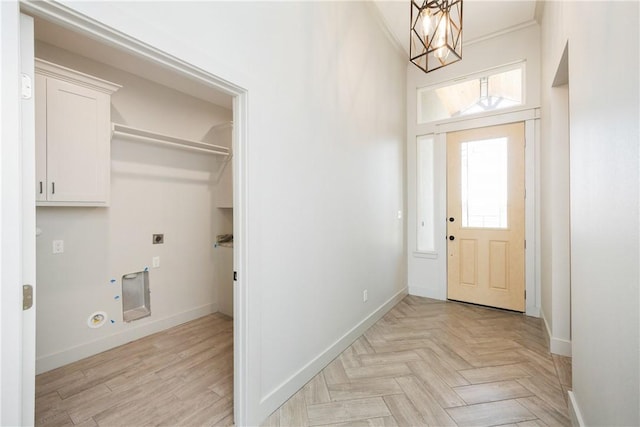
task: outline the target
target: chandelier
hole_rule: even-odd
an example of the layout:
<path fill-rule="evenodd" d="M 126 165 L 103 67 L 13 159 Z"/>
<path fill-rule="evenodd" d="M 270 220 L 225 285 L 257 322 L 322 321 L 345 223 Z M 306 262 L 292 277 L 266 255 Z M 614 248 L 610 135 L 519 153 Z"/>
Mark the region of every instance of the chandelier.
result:
<path fill-rule="evenodd" d="M 411 0 L 410 58 L 411 62 L 426 73 L 458 61 L 462 59 L 462 0 Z"/>

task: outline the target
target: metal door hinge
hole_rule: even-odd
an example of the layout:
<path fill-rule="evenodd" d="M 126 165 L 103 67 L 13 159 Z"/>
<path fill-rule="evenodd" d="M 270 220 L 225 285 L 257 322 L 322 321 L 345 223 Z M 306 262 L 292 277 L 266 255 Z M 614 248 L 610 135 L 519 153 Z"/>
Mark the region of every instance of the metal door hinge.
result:
<path fill-rule="evenodd" d="M 237 273 L 238 272 L 234 271 L 233 276 L 233 280 L 235 281 L 239 280 L 237 278 Z"/>
<path fill-rule="evenodd" d="M 524 298 L 526 301 L 526 289 L 524 292 Z"/>
<path fill-rule="evenodd" d="M 23 285 L 23 310 L 26 310 L 30 309 L 33 305 L 33 288 L 31 285 L 25 284 L 27 285 Z"/>

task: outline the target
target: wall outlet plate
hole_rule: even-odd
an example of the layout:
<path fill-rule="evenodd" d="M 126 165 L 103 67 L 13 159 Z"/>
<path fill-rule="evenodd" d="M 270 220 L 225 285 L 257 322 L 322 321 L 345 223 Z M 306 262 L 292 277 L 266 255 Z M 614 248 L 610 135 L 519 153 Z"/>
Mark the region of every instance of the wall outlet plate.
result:
<path fill-rule="evenodd" d="M 55 254 L 64 253 L 64 241 L 62 240 L 54 240 L 53 242 L 52 253 Z"/>

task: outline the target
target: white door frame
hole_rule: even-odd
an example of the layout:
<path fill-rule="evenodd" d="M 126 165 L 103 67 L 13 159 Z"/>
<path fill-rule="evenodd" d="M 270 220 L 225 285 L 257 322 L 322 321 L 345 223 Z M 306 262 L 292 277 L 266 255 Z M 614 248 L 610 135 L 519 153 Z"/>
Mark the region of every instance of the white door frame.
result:
<path fill-rule="evenodd" d="M 249 365 L 248 339 L 249 333 L 247 278 L 247 204 L 246 200 L 247 158 L 247 130 L 248 90 L 239 85 L 216 76 L 92 19 L 58 3 L 46 2 L 35 2 L 20 0 L 20 7 L 23 11 L 63 26 L 139 57 L 147 59 L 197 82 L 216 89 L 233 97 L 233 112 L 234 128 L 232 145 L 233 149 L 234 237 L 234 270 L 239 275 L 234 285 L 234 413 L 236 425 L 245 425 L 253 415 L 249 408 L 254 406 L 250 400 L 253 395 L 248 373 Z M 5 373 L 5 354 L 10 353 L 4 350 L 9 338 L 15 342 L 21 342 L 22 337 L 5 337 L 4 298 L 3 298 L 2 341 L 2 374 Z M 3 136 L 2 155 L 6 147 L 19 151 L 20 145 L 19 137 L 12 142 Z M 5 392 L 5 376 L 0 378 L 3 387 L 1 412 L 10 409 L 9 398 Z M 0 183 L 15 177 L 15 171 L 3 168 Z M 5 238 L 3 233 L 2 262 L 3 270 L 7 265 Z M 15 191 L 26 191 L 32 193 L 32 187 L 26 187 L 22 190 L 20 180 L 16 180 Z M 5 422 L 4 413 L 1 420 L 3 425 L 23 424 L 19 422 Z M 8 229 L 3 221 L 1 230 L 4 234 Z M 21 402 L 16 407 L 21 408 L 30 402 Z M 33 408 L 24 407 L 24 411 L 32 411 Z M 22 169 L 22 164 L 16 164 L 17 169 Z M 20 221 L 21 213 L 14 221 Z M 4 272 L 3 274 L 3 297 L 4 297 Z M 0 17 L 4 19 L 4 8 Z M 4 201 L 5 193 L 3 188 L 2 196 Z M 16 2 L 11 2 L 17 10 Z M 4 145 L 10 141 L 10 147 Z M 21 240 L 12 236 L 13 240 Z M 5 204 L 2 208 L 4 214 Z"/>
<path fill-rule="evenodd" d="M 540 287 L 538 283 L 539 274 L 538 233 L 539 235 L 537 192 L 537 154 L 540 111 L 536 108 L 504 113 L 500 113 L 474 119 L 465 119 L 435 125 L 436 144 L 446 145 L 446 133 L 490 126 L 501 125 L 517 122 L 525 123 L 525 234 L 526 247 L 525 254 L 525 286 L 526 292 L 525 311 L 527 315 L 538 317 L 540 312 Z M 445 170 L 445 178 L 441 180 L 444 186 L 440 194 L 445 194 L 445 200 L 441 205 L 442 217 L 446 217 L 446 167 Z M 441 259 L 445 280 L 443 285 L 445 296 L 448 279 L 447 274 L 447 257 L 443 255 Z M 437 160 L 446 163 L 446 150 L 440 150 L 442 158 Z M 442 221 L 443 230 L 441 234 L 446 236 L 446 222 Z"/>
<path fill-rule="evenodd" d="M 35 119 L 34 84 L 35 80 L 34 63 L 34 41 L 33 37 L 34 25 L 33 18 L 29 16 L 20 14 L 20 45 L 21 57 L 20 66 L 22 75 L 31 82 L 30 88 L 23 88 L 21 103 L 21 148 L 22 160 L 21 164 L 22 202 L 21 210 L 22 220 L 22 283 L 27 286 L 31 286 L 33 298 L 33 305 L 27 310 L 23 310 L 22 341 L 22 419 L 23 425 L 34 425 L 34 412 L 31 408 L 35 407 L 35 360 L 36 338 L 36 297 L 37 293 L 36 282 L 36 219 L 35 196 Z"/>
<path fill-rule="evenodd" d="M 417 275 L 429 274 L 429 288 L 420 286 L 421 276 L 408 277 L 415 282 L 409 284 L 409 294 L 444 300 L 447 294 L 446 225 L 446 166 L 446 133 L 475 128 L 525 121 L 525 185 L 527 198 L 525 205 L 525 237 L 527 244 L 525 255 L 526 305 L 525 314 L 539 318 L 540 312 L 540 273 L 539 235 L 539 202 L 536 190 L 539 186 L 539 160 L 538 148 L 540 112 L 538 108 L 513 108 L 506 111 L 486 113 L 475 117 L 465 117 L 424 124 L 415 124 L 415 116 L 409 114 L 408 135 L 408 157 L 416 153 L 416 141 L 419 136 L 433 134 L 435 139 L 434 156 L 434 210 L 434 234 L 436 245 L 435 251 L 428 254 L 415 253 L 415 247 L 407 247 L 409 270 L 412 262 Z M 415 208 L 416 193 L 410 190 L 415 187 L 416 178 L 415 163 L 407 162 L 407 175 L 409 184 L 408 205 L 410 210 Z M 416 240 L 411 235 L 406 238 L 410 245 Z M 409 212 L 408 218 L 415 224 L 415 216 Z M 415 227 L 409 225 L 408 232 L 415 233 Z M 415 105 L 415 100 L 410 100 L 409 104 Z"/>
<path fill-rule="evenodd" d="M 0 1 L 0 50 L 2 54 L 0 61 L 0 276 L 1 280 L 0 299 L 0 425 L 22 425 L 22 395 L 23 391 L 22 376 L 22 334 L 23 318 L 21 289 L 23 284 L 22 269 L 22 194 L 20 186 L 22 175 L 20 133 L 20 104 L 20 20 L 18 2 Z"/>

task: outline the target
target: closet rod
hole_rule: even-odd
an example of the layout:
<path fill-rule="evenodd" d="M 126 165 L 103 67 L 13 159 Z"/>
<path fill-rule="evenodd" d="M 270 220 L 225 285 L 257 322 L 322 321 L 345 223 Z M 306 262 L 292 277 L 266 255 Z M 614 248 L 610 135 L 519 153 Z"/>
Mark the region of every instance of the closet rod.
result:
<path fill-rule="evenodd" d="M 229 148 L 201 142 L 188 140 L 172 136 L 165 135 L 150 131 L 136 128 L 116 123 L 112 123 L 112 135 L 142 142 L 163 144 L 173 146 L 178 148 L 202 152 L 209 154 L 228 156 L 231 154 Z"/>

